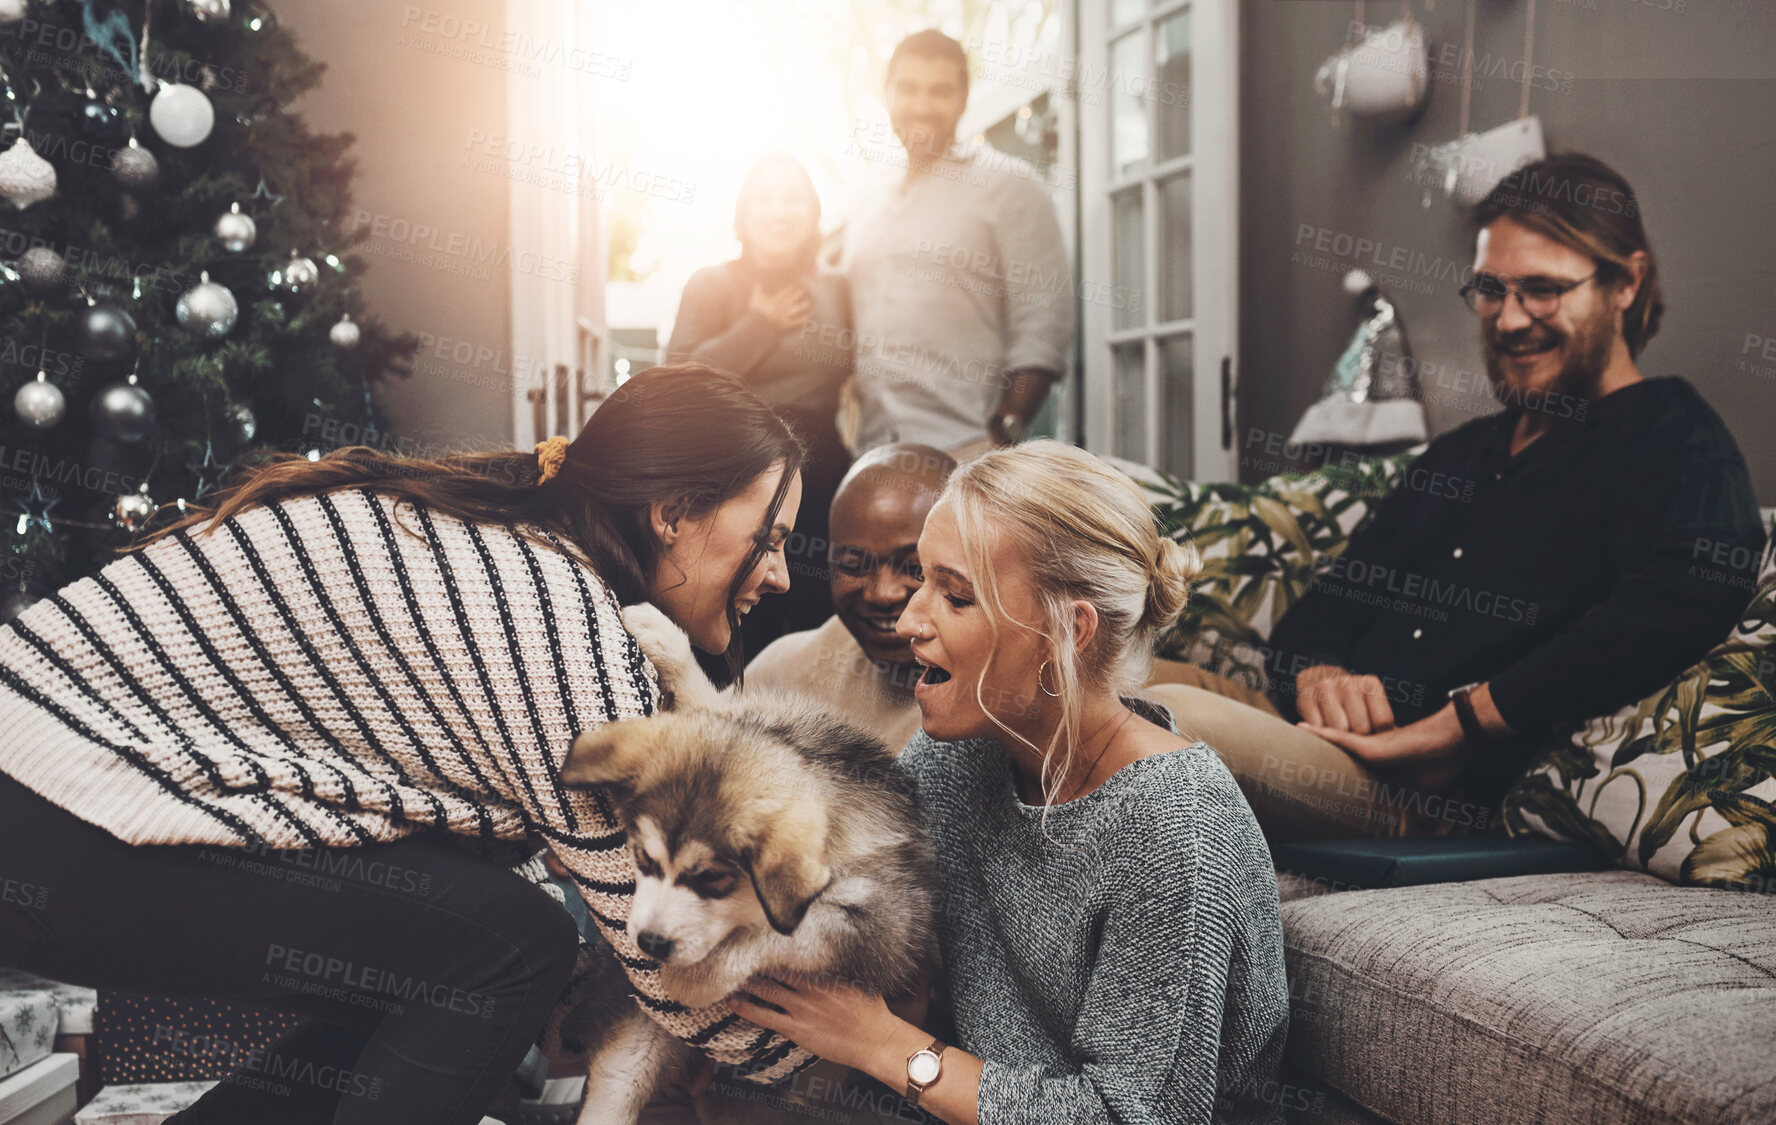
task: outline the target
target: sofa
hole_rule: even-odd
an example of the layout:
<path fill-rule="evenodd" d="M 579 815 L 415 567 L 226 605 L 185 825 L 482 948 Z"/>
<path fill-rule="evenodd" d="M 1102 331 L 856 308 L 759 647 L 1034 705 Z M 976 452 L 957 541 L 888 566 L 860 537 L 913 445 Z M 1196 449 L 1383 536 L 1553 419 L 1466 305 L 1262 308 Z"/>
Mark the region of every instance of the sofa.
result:
<path fill-rule="evenodd" d="M 1290 1121 L 1403 1125 L 1555 1121 L 1569 1125 L 1715 1125 L 1776 1120 L 1776 896 L 1776 828 L 1776 717 L 1776 561 L 1769 548 L 1744 621 L 1709 657 L 1654 696 L 1553 737 L 1513 789 L 1494 832 L 1588 843 L 1604 869 L 1354 889 L 1333 880 L 1278 873 L 1292 1016 L 1286 1071 L 1272 1095 Z M 1123 465 L 1146 489 L 1163 529 L 1196 542 L 1205 556 L 1204 580 L 1187 618 L 1160 642 L 1159 653 L 1263 689 L 1267 632 L 1375 503 L 1409 470 L 1411 453 L 1246 485 L 1202 485 Z"/>

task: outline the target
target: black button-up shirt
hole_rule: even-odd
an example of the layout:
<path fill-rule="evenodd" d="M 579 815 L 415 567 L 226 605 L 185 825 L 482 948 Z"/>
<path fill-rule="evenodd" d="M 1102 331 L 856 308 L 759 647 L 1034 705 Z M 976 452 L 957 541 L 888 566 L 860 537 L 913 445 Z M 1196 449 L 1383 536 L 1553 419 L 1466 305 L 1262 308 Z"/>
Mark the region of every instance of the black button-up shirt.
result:
<path fill-rule="evenodd" d="M 1750 599 L 1765 534 L 1743 457 L 1721 420 L 1684 379 L 1664 376 L 1638 382 L 1580 407 L 1513 457 L 1509 451 L 1516 410 L 1477 419 L 1433 441 L 1337 557 L 1323 564 L 1309 592 L 1277 623 L 1271 637 L 1279 700 L 1292 706 L 1294 673 L 1313 664 L 1334 664 L 1383 678 L 1398 723 L 1413 722 L 1438 710 L 1453 687 L 1484 680 L 1501 715 L 1519 734 L 1541 734 L 1551 726 L 1609 712 L 1664 685 L 1726 637 Z"/>

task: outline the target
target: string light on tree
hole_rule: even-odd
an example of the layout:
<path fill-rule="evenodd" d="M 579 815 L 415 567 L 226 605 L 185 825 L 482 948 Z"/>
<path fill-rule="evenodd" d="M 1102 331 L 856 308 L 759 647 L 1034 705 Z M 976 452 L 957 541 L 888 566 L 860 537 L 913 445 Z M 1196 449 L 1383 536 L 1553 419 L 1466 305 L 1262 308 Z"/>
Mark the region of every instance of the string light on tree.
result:
<path fill-rule="evenodd" d="M 188 6 L 192 14 L 198 21 L 208 23 L 226 21 L 231 13 L 231 0 L 188 0 Z"/>
<path fill-rule="evenodd" d="M 19 501 L 20 514 L 16 525 L 16 534 L 23 536 L 34 526 L 40 527 L 46 533 L 54 532 L 49 512 L 60 502 L 60 496 L 45 497 L 42 492 L 40 480 L 33 475 L 30 493 L 23 499 Z"/>

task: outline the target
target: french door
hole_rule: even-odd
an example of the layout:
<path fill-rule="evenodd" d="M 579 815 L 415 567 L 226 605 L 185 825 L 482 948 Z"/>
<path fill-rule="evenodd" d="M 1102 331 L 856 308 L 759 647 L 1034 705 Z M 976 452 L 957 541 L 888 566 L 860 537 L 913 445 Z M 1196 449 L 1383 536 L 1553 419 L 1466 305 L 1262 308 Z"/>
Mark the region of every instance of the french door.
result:
<path fill-rule="evenodd" d="M 1195 480 L 1236 480 L 1238 455 L 1232 447 L 1237 331 L 1237 84 L 1238 12 L 1235 0 L 1079 0 L 1078 69 L 1081 253 L 1079 294 L 1083 348 L 1082 417 L 1085 446 Z"/>

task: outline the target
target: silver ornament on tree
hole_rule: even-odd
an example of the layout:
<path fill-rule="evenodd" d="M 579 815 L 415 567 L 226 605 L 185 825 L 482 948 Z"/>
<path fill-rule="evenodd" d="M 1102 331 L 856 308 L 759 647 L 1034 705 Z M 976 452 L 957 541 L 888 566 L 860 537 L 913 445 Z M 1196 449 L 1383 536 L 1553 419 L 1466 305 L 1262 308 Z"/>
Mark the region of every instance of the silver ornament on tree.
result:
<path fill-rule="evenodd" d="M 194 147 L 208 138 L 214 126 L 215 118 L 214 106 L 200 88 L 178 83 L 162 83 L 150 106 L 149 120 L 157 135 L 170 145 L 181 148 Z"/>
<path fill-rule="evenodd" d="M 231 0 L 188 0 L 188 7 L 194 17 L 201 22 L 208 23 L 226 21 L 231 13 Z"/>
<path fill-rule="evenodd" d="M 33 247 L 22 254 L 19 260 L 18 270 L 21 280 L 28 291 L 40 296 L 53 294 L 61 289 L 67 278 L 66 260 L 56 251 L 47 247 Z"/>
<path fill-rule="evenodd" d="M 4 152 L 0 152 L 0 197 L 10 202 L 19 210 L 55 196 L 57 187 L 56 171 L 51 164 L 36 153 L 29 140 L 22 136 Z"/>
<path fill-rule="evenodd" d="M 225 435 L 227 441 L 235 445 L 244 445 L 252 441 L 257 431 L 257 419 L 249 406 L 243 403 L 236 403 L 227 407 L 224 412 L 224 418 L 227 428 Z"/>
<path fill-rule="evenodd" d="M 243 253 L 254 245 L 257 233 L 255 219 L 241 212 L 240 206 L 237 202 L 232 204 L 230 210 L 219 217 L 213 228 L 213 232 L 226 250 L 232 253 Z"/>
<path fill-rule="evenodd" d="M 118 529 L 132 533 L 140 531 L 158 510 L 158 506 L 150 497 L 148 484 L 144 481 L 137 492 L 120 495 L 113 506 L 113 522 Z"/>
<path fill-rule="evenodd" d="M 46 370 L 40 370 L 35 380 L 23 384 L 16 393 L 13 405 L 20 420 L 33 428 L 41 430 L 52 428 L 61 421 L 65 413 L 65 397 L 59 388 L 48 381 Z"/>
<path fill-rule="evenodd" d="M 130 443 L 139 441 L 148 434 L 154 423 L 155 411 L 153 400 L 135 381 L 133 374 L 128 381 L 112 384 L 104 388 L 94 397 L 90 411 L 93 424 L 100 434 L 115 441 Z"/>
<path fill-rule="evenodd" d="M 183 329 L 200 338 L 214 340 L 227 335 L 237 323 L 239 309 L 235 296 L 227 287 L 210 281 L 206 270 L 200 276 L 200 284 L 187 291 L 178 299 L 175 310 L 178 323 Z"/>
<path fill-rule="evenodd" d="M 361 331 L 358 325 L 351 320 L 349 314 L 344 314 L 341 319 L 330 328 L 329 337 L 333 345 L 342 350 L 350 350 L 355 348 L 361 340 Z"/>
<path fill-rule="evenodd" d="M 280 269 L 272 271 L 269 279 L 273 287 L 295 295 L 308 294 L 319 284 L 319 269 L 312 259 L 301 256 L 296 250 L 292 250 L 290 260 Z"/>
<path fill-rule="evenodd" d="M 92 304 L 89 297 L 90 306 L 81 318 L 78 330 L 77 343 L 82 355 L 101 360 L 113 360 L 127 355 L 134 347 L 136 327 L 133 317 L 125 310 L 117 306 Z"/>
<path fill-rule="evenodd" d="M 141 146 L 132 136 L 128 143 L 117 150 L 110 164 L 110 170 L 115 180 L 123 187 L 133 190 L 145 190 L 153 187 L 158 180 L 159 168 L 157 160 L 149 150 Z"/>

